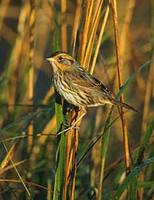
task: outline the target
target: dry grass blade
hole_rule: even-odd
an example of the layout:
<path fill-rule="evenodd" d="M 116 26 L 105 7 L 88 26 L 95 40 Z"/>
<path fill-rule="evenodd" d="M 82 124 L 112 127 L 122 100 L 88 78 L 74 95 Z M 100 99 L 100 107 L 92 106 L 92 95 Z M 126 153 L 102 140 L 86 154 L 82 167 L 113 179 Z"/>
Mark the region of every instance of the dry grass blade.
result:
<path fill-rule="evenodd" d="M 85 52 L 86 52 L 87 41 L 89 29 L 89 23 L 90 23 L 89 19 L 91 16 L 90 14 L 93 7 L 93 2 L 95 1 L 91 0 L 93 1 L 85 1 L 85 5 L 84 9 L 86 9 L 85 14 L 83 30 L 82 39 L 81 46 L 80 50 L 81 48 L 81 63 L 85 62 L 84 61 Z M 91 7 L 90 5 L 91 3 Z"/>
<path fill-rule="evenodd" d="M 127 57 L 126 57 L 128 53 L 126 50 L 128 50 L 129 41 L 128 38 L 129 35 L 128 35 L 130 31 L 130 24 L 132 20 L 133 14 L 134 9 L 136 0 L 129 0 L 126 6 L 126 9 L 124 18 L 123 22 L 122 27 L 119 44 L 120 46 L 120 50 L 121 56 L 120 54 L 121 62 L 121 66 L 124 66 L 126 61 Z M 123 73 L 123 77 L 125 74 L 126 73 Z"/>
<path fill-rule="evenodd" d="M 11 159 L 12 159 L 14 155 L 19 144 L 20 143 L 14 143 L 7 153 L 7 154 L 1 163 L 0 168 L 1 170 L 5 168 L 7 168 L 5 167 L 9 164 L 10 160 Z"/>
<path fill-rule="evenodd" d="M 66 159 L 65 164 L 66 162 L 65 169 L 65 179 L 63 191 L 63 198 L 64 200 L 67 199 L 67 195 L 68 187 L 70 179 L 69 175 L 70 175 L 72 161 L 72 157 L 71 144 L 72 141 L 70 139 L 70 135 L 71 134 L 67 135 L 66 148 Z"/>
<path fill-rule="evenodd" d="M 100 15 L 102 7 L 103 1 L 99 0 L 101 1 L 97 1 L 96 9 L 94 9 L 93 22 L 92 26 L 91 24 L 90 34 L 86 50 L 83 63 L 80 63 L 84 65 L 82 66 L 86 66 L 89 67 L 90 62 L 92 54 L 92 51 L 95 39 L 96 33 L 98 27 Z"/>
<path fill-rule="evenodd" d="M 31 158 L 33 161 L 35 163 L 39 156 L 41 150 L 40 146 L 44 144 L 45 144 L 46 141 L 49 136 L 55 129 L 56 125 L 56 116 L 54 115 L 50 120 L 45 127 L 43 131 L 43 133 L 47 133 L 45 134 L 37 134 L 39 137 L 38 142 L 39 143 L 35 145 L 32 150 L 31 154 Z M 56 136 L 56 132 L 55 134 L 52 134 Z M 32 133 L 31 138 L 33 135 Z M 30 136 L 29 134 L 28 137 Z"/>
<path fill-rule="evenodd" d="M 30 63 L 29 70 L 28 90 L 28 103 L 33 104 L 34 92 L 34 60 L 34 33 L 35 27 L 36 15 L 35 4 L 35 0 L 31 0 L 30 2 L 29 17 L 29 22 L 28 26 L 29 30 L 29 62 Z M 28 137 L 28 152 L 30 152 L 32 148 L 33 142 L 33 137 Z M 33 134 L 34 129 L 33 126 L 33 121 L 31 121 L 30 125 L 28 127 L 28 133 L 29 135 Z"/>
<path fill-rule="evenodd" d="M 93 74 L 94 68 L 96 64 L 96 61 L 98 54 L 102 39 L 102 38 L 104 31 L 107 21 L 109 13 L 109 4 L 106 9 L 105 15 L 103 20 L 102 23 L 101 29 L 98 40 L 96 48 L 94 55 L 94 56 L 90 70 L 90 73 Z"/>
<path fill-rule="evenodd" d="M 52 196 L 51 183 L 50 179 L 49 178 L 48 183 L 47 187 L 48 185 L 47 190 L 47 200 L 51 200 Z"/>
<path fill-rule="evenodd" d="M 154 80 L 153 82 L 153 80 L 154 76 L 153 78 L 154 72 L 154 62 L 152 62 L 150 65 L 150 67 L 148 77 L 148 81 L 146 85 L 145 99 L 144 102 L 143 114 L 142 125 L 142 132 L 146 132 L 145 131 L 147 127 L 148 117 L 150 109 L 149 110 L 150 105 L 150 101 L 152 93 L 153 85 Z M 153 52 L 152 59 L 153 60 L 154 60 L 154 54 Z"/>
<path fill-rule="evenodd" d="M 120 50 L 119 36 L 118 25 L 118 20 L 117 11 L 116 0 L 111 0 L 110 3 L 112 11 L 114 27 L 115 43 L 116 50 L 117 68 L 117 73 L 119 89 L 121 88 L 122 84 L 121 64 L 121 60 L 120 55 L 121 55 Z M 120 108 L 121 116 L 122 129 L 123 135 L 123 140 L 124 152 L 126 168 L 126 173 L 128 174 L 130 172 L 131 162 L 132 162 L 131 159 L 129 143 L 128 138 L 128 133 L 126 124 L 126 120 L 124 116 L 124 112 L 122 107 Z M 122 103 L 123 101 L 124 103 L 124 96 L 122 95 L 120 99 Z"/>
<path fill-rule="evenodd" d="M 0 17 L 0 29 L 1 31 L 4 21 L 4 19 L 5 17 L 9 6 L 10 0 L 2 0 L 1 5 L 0 3 L 0 7 L 4 8 L 2 10 L 1 8 Z"/>
<path fill-rule="evenodd" d="M 13 166 L 11 165 L 8 166 L 3 169 L 0 169 L 0 175 L 4 174 L 4 173 L 13 168 Z M 26 164 L 24 163 L 28 160 L 24 160 L 14 163 L 15 167 L 16 166 L 23 164 Z M 10 163 L 10 160 L 9 161 Z"/>
<path fill-rule="evenodd" d="M 61 19 L 62 17 L 61 22 L 61 47 L 62 51 L 67 51 L 67 27 L 66 14 L 67 4 L 67 0 L 61 0 Z"/>
<path fill-rule="evenodd" d="M 54 94 L 54 89 L 55 88 L 51 87 L 46 94 L 46 96 L 44 98 L 42 103 L 45 104 L 47 104 L 49 100 Z"/>
<path fill-rule="evenodd" d="M 76 45 L 77 33 L 79 27 L 80 19 L 82 12 L 82 0 L 77 0 L 77 7 L 76 7 L 74 19 L 73 24 L 71 39 L 72 52 L 72 56 L 75 56 L 75 49 Z"/>
<path fill-rule="evenodd" d="M 9 105 L 13 105 L 15 104 L 18 87 L 19 78 L 21 73 L 22 73 L 21 64 L 22 66 L 22 58 L 21 60 L 22 55 L 23 47 L 25 43 L 24 38 L 25 40 L 25 32 L 24 25 L 23 25 L 27 16 L 27 7 L 25 6 L 22 7 L 19 17 L 18 27 L 18 33 L 17 37 L 13 36 L 13 37 L 11 40 L 15 41 L 12 52 L 10 58 L 8 68 L 9 68 L 9 72 L 8 76 L 9 80 L 9 85 L 7 93 L 7 101 Z M 14 106 L 8 108 L 9 113 L 14 111 Z M 5 25 L 4 30 L 6 27 L 6 30 L 10 28 L 9 27 Z M 11 34 L 12 30 L 8 30 L 9 34 Z M 16 37 L 16 41 L 15 39 Z M 20 60 L 19 58 L 20 56 Z"/>
<path fill-rule="evenodd" d="M 29 182 L 25 180 L 23 181 L 28 185 L 38 188 L 45 190 L 47 190 L 47 188 L 43 186 L 32 182 Z M 0 179 L 0 182 L 8 182 L 17 183 L 21 184 L 21 181 L 20 180 L 10 179 Z"/>
<path fill-rule="evenodd" d="M 66 158 L 65 175 L 65 180 L 63 194 L 63 198 L 64 200 L 67 199 L 67 195 L 68 189 L 69 184 L 71 184 L 70 195 L 70 199 L 73 200 L 74 198 L 75 190 L 76 172 L 76 157 L 77 153 L 78 143 L 79 130 L 75 129 L 72 129 L 71 126 L 73 124 L 79 119 L 80 115 L 81 114 L 74 111 L 73 111 L 71 112 L 70 113 L 70 118 L 69 116 L 70 122 L 69 121 L 70 127 L 69 129 L 68 127 L 67 137 L 66 152 Z M 75 125 L 79 127 L 81 122 L 81 120 Z"/>
<path fill-rule="evenodd" d="M 17 168 L 12 158 L 11 157 L 8 157 L 8 158 L 10 161 L 14 169 L 20 180 L 22 184 L 25 189 L 25 190 L 30 198 L 31 195 L 28 188 L 25 183 Z M 9 153 L 9 151 L 6 146 L 4 142 L 2 142 L 4 148 L 8 156 L 9 155 L 10 156 Z"/>

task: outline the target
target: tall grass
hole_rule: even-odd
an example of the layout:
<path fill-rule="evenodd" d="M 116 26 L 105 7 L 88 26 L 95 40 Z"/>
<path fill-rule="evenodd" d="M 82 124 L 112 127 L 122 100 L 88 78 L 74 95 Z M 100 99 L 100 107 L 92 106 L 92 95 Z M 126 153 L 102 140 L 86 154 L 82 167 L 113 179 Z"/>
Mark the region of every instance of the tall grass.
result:
<path fill-rule="evenodd" d="M 137 1 L 133 0 L 125 1 L 80 0 L 72 1 L 68 0 L 54 1 L 34 1 L 34 0 L 19 2 L 2 0 L 0 4 L 0 84 L 0 145 L 1 149 L 0 160 L 1 188 L 0 199 L 51 199 L 55 200 L 94 199 L 131 199 L 152 199 L 154 194 L 153 147 L 154 114 L 153 109 L 153 66 L 154 50 L 153 38 L 154 6 L 153 1 Z M 68 110 L 69 106 L 54 90 L 52 79 L 52 70 L 45 58 L 50 56 L 54 51 L 67 51 L 77 59 L 82 66 L 108 86 L 122 102 L 124 101 L 137 108 L 137 113 L 114 107 L 105 106 L 88 109 L 87 114 L 76 124 L 77 128 L 70 127 L 83 114 L 82 110 Z"/>

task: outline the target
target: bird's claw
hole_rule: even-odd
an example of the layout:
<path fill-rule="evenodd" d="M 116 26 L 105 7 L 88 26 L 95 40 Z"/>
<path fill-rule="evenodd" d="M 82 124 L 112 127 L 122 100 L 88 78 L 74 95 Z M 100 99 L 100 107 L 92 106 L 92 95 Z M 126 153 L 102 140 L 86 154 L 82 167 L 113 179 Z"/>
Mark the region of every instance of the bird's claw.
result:
<path fill-rule="evenodd" d="M 69 128 L 69 124 L 66 122 L 67 123 L 63 123 L 63 126 L 67 128 L 68 126 Z"/>
<path fill-rule="evenodd" d="M 71 126 L 70 129 L 74 129 L 79 130 L 80 128 L 81 127 L 77 126 L 75 124 Z"/>

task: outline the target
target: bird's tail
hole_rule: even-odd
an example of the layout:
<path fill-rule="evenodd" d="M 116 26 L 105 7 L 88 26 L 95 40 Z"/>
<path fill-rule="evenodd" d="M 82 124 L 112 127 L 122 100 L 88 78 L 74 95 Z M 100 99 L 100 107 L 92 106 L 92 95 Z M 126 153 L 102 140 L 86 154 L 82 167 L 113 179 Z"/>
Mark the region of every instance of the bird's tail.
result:
<path fill-rule="evenodd" d="M 136 109 L 129 105 L 125 103 L 123 103 L 117 100 L 113 99 L 111 100 L 114 105 L 119 105 L 117 106 L 123 107 L 127 109 L 129 109 L 133 111 L 138 112 Z"/>

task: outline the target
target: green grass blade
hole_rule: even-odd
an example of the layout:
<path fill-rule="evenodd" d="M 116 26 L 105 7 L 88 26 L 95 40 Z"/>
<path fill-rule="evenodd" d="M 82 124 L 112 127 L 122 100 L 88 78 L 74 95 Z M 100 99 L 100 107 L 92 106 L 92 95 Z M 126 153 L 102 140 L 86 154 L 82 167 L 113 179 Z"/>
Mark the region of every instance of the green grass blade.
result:
<path fill-rule="evenodd" d="M 140 164 L 142 161 L 144 154 L 145 151 L 148 146 L 149 141 L 152 135 L 154 128 L 154 117 L 149 124 L 146 132 L 143 136 L 141 140 L 141 143 L 139 147 L 135 161 L 135 166 Z M 134 180 L 131 185 L 130 192 L 130 198 L 131 200 L 135 200 L 137 195 L 138 183 L 137 177 L 138 179 L 137 175 L 134 179 Z"/>
<path fill-rule="evenodd" d="M 111 116 L 113 109 L 113 107 L 112 107 L 107 118 L 106 123 L 105 121 L 104 134 L 103 133 L 104 137 L 102 137 L 101 146 L 101 166 L 100 173 L 99 186 L 98 199 L 101 200 L 102 198 L 102 190 L 103 182 L 104 174 L 105 162 L 107 154 L 109 144 L 110 132 L 110 128 L 108 128 L 111 120 Z"/>
<path fill-rule="evenodd" d="M 121 95 L 126 89 L 126 88 L 134 79 L 138 73 L 148 66 L 151 62 L 152 61 L 147 61 L 147 62 L 140 66 L 138 70 L 130 75 L 123 85 L 120 89 L 116 96 L 116 99 L 118 99 Z"/>
<path fill-rule="evenodd" d="M 102 138 L 103 141 L 104 135 L 104 130 L 103 130 L 99 133 L 100 134 L 94 137 L 86 144 L 85 145 L 85 149 L 81 154 L 79 157 L 77 164 L 77 166 L 78 168 L 84 158 L 87 156 L 88 152 L 90 152 L 90 151 L 97 142 Z M 118 117 L 117 117 L 114 119 L 109 123 L 108 122 L 108 126 L 106 126 L 106 131 L 108 131 L 113 124 L 120 118 Z"/>
<path fill-rule="evenodd" d="M 55 178 L 54 187 L 53 200 L 61 200 L 62 198 L 63 193 L 63 189 L 65 174 L 65 166 L 66 148 L 66 137 L 64 133 L 58 136 L 57 144 L 56 159 L 56 167 Z M 56 96 L 56 100 L 55 109 L 57 121 L 57 132 L 61 131 L 62 130 L 62 126 L 64 117 L 63 116 L 63 111 L 61 103 L 60 105 L 60 100 L 61 100 L 59 95 L 57 93 Z"/>
<path fill-rule="evenodd" d="M 154 181 L 144 181 L 142 182 L 138 182 L 138 188 L 154 188 Z"/>
<path fill-rule="evenodd" d="M 141 143 L 137 153 L 135 165 L 136 163 L 136 165 L 139 164 L 142 160 L 145 149 L 148 147 L 148 143 L 152 135 L 154 128 L 154 117 L 150 122 L 147 128 L 147 130 L 145 134 L 143 136 L 141 140 Z"/>
<path fill-rule="evenodd" d="M 125 91 L 128 86 L 133 80 L 139 72 L 146 68 L 150 63 L 152 61 L 147 61 L 147 62 L 140 66 L 138 70 L 129 76 L 128 78 L 120 89 L 116 96 L 117 100 L 121 95 L 124 91 Z M 136 181 L 134 177 L 134 185 L 133 183 L 130 187 L 130 194 L 131 198 L 130 196 L 131 200 L 134 200 L 132 199 L 136 200 L 133 198 L 135 197 L 136 199 L 137 184 L 137 179 Z M 135 186 L 136 184 L 136 188 Z"/>
<path fill-rule="evenodd" d="M 65 133 L 63 133 L 58 136 L 57 137 L 57 141 L 56 160 L 56 165 L 55 180 L 54 185 L 53 200 L 60 200 L 64 198 L 62 198 L 63 192 L 63 188 L 65 176 L 65 166 L 66 148 L 66 138 Z M 55 106 L 55 110 L 57 122 L 57 133 L 61 131 L 62 130 L 63 120 L 64 122 L 63 110 L 61 102 L 61 98 L 59 94 L 57 92 L 55 95 L 56 101 Z M 55 20 L 55 27 L 56 25 L 55 32 L 53 37 L 54 45 L 54 51 L 58 51 L 59 49 L 59 29 L 58 25 Z"/>
<path fill-rule="evenodd" d="M 149 165 L 154 163 L 154 157 L 152 157 L 144 161 L 139 165 L 133 168 L 130 174 L 126 177 L 124 181 L 119 187 L 114 195 L 114 198 L 113 196 L 112 200 L 116 200 L 120 199 L 121 196 L 124 191 L 128 186 L 129 184 L 133 182 L 135 177 L 137 177 L 142 170 L 146 167 L 149 166 Z"/>

